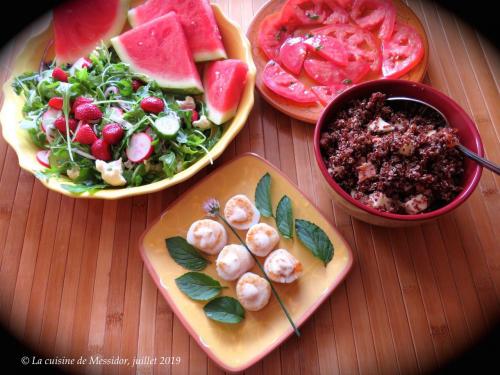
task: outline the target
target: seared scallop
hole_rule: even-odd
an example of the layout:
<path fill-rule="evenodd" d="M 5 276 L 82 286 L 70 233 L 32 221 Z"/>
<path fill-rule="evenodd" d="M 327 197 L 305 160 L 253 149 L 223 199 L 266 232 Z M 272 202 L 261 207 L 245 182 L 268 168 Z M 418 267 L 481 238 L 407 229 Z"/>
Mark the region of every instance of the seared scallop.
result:
<path fill-rule="evenodd" d="M 248 197 L 242 194 L 234 196 L 228 200 L 225 206 L 224 211 L 224 215 L 226 219 L 231 225 L 237 229 L 243 230 L 247 230 L 253 225 L 258 223 L 260 219 L 260 213 L 253 203 L 252 203 Z"/>
<path fill-rule="evenodd" d="M 258 256 L 267 256 L 274 248 L 278 243 L 280 239 L 278 232 L 275 228 L 265 223 L 259 223 L 252 226 L 248 231 L 246 237 L 246 243 L 252 253 Z"/>
<path fill-rule="evenodd" d="M 268 277 L 272 280 L 279 283 L 290 283 L 296 280 L 302 274 L 302 264 L 290 253 L 284 249 L 277 249 L 270 254 L 266 259 L 264 265 L 264 269 Z"/>
<path fill-rule="evenodd" d="M 223 225 L 216 221 L 209 219 L 204 219 L 193 222 L 187 233 L 187 242 L 204 252 L 210 254 L 218 254 L 227 243 L 227 233 Z"/>
<path fill-rule="evenodd" d="M 242 275 L 253 267 L 255 263 L 250 253 L 246 250 L 244 246 L 235 244 L 232 244 L 225 246 L 219 254 L 216 261 L 216 269 L 219 276 L 223 279 L 228 281 L 237 279 Z"/>
<path fill-rule="evenodd" d="M 265 307 L 269 301 L 271 293 L 271 288 L 269 282 L 265 279 L 256 274 L 251 272 L 248 272 L 241 276 L 237 283 L 236 290 L 237 298 L 246 310 L 253 311 L 258 311 Z"/>

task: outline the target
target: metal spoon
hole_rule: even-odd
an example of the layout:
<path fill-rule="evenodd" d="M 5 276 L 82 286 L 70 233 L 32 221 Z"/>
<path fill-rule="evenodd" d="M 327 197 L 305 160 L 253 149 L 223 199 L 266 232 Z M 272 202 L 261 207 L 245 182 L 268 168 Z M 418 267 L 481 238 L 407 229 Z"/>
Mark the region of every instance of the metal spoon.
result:
<path fill-rule="evenodd" d="M 500 167 L 494 163 L 478 155 L 466 147 L 459 143 L 457 146 L 458 150 L 462 152 L 465 156 L 475 161 L 479 164 L 488 169 L 499 175 L 500 175 Z M 440 115 L 443 119 L 447 126 L 451 126 L 443 113 L 435 107 L 426 102 L 417 99 L 405 97 L 390 97 L 385 100 L 390 101 L 399 101 L 419 103 L 421 105 L 429 108 L 433 110 Z"/>

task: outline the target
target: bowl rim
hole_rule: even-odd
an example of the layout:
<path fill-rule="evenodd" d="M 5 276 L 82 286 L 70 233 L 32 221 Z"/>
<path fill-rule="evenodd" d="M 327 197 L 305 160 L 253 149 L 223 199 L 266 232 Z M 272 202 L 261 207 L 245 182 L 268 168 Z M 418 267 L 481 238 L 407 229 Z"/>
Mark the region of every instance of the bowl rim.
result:
<path fill-rule="evenodd" d="M 468 199 L 477 186 L 481 177 L 483 167 L 476 163 L 472 168 L 472 179 L 454 199 L 444 206 L 433 211 L 421 214 L 398 214 L 380 211 L 368 206 L 353 198 L 331 177 L 323 160 L 319 143 L 322 130 L 333 109 L 341 103 L 354 91 L 363 91 L 370 88 L 374 91 L 378 90 L 384 92 L 383 87 L 394 85 L 399 86 L 410 86 L 416 89 L 425 90 L 444 101 L 465 119 L 466 127 L 470 132 L 478 152 L 478 156 L 484 156 L 484 150 L 482 141 L 479 132 L 475 123 L 466 111 L 456 102 L 451 98 L 445 94 L 431 86 L 422 83 L 400 79 L 386 79 L 382 78 L 361 83 L 351 87 L 340 94 L 326 106 L 316 124 L 313 137 L 313 145 L 316 162 L 323 176 L 330 187 L 347 202 L 367 213 L 386 219 L 409 222 L 428 220 L 441 216 L 451 211 L 459 206 Z"/>
<path fill-rule="evenodd" d="M 4 99 L 0 107 L 0 126 L 3 138 L 15 153 L 18 159 L 19 167 L 33 175 L 48 189 L 72 198 L 81 199 L 94 199 L 113 200 L 120 199 L 157 192 L 172 187 L 192 178 L 204 168 L 220 157 L 237 135 L 245 126 L 249 117 L 255 101 L 255 92 L 256 68 L 251 50 L 251 45 L 241 26 L 232 19 L 227 16 L 218 4 L 211 3 L 218 26 L 221 22 L 235 30 L 241 42 L 241 50 L 245 57 L 244 62 L 248 65 L 247 79 L 237 113 L 241 110 L 243 114 L 242 118 L 235 124 L 231 123 L 226 129 L 222 137 L 210 151 L 204 155 L 188 168 L 170 178 L 166 178 L 152 183 L 135 187 L 111 188 L 103 189 L 91 194 L 87 192 L 76 194 L 64 189 L 62 185 L 70 185 L 74 183 L 55 177 L 48 179 L 39 176 L 38 172 L 46 168 L 34 169 L 31 163 L 27 160 L 29 156 L 23 156 L 27 153 L 19 146 L 15 132 L 10 132 L 5 124 L 10 121 L 10 105 L 6 97 L 6 92 L 11 89 L 10 85 L 14 74 L 9 73 L 1 87 Z M 16 61 L 25 50 L 31 41 L 46 32 L 52 25 L 52 13 L 50 12 L 37 19 L 21 32 L 29 32 L 17 49 L 11 60 Z M 243 95 L 247 95 L 247 100 L 243 101 Z"/>

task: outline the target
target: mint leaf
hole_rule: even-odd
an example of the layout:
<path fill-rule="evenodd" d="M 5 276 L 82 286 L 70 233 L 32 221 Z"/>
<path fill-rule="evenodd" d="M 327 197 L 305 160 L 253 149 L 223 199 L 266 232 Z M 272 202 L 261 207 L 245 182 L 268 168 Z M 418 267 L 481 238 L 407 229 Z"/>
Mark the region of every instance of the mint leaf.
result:
<path fill-rule="evenodd" d="M 255 203 L 257 208 L 260 212 L 262 216 L 269 217 L 273 217 L 270 192 L 271 182 L 271 177 L 269 173 L 266 173 L 259 181 L 256 188 L 255 195 Z"/>
<path fill-rule="evenodd" d="M 218 281 L 205 274 L 197 272 L 189 272 L 175 279 L 176 284 L 181 291 L 193 300 L 202 301 L 207 301 L 217 296 L 221 291 L 223 287 L 221 285 Z"/>
<path fill-rule="evenodd" d="M 334 249 L 330 240 L 323 230 L 315 224 L 305 220 L 297 219 L 296 218 L 295 223 L 296 232 L 299 239 L 313 254 L 316 257 L 322 260 L 325 266 L 330 262 L 333 257 Z"/>
<path fill-rule="evenodd" d="M 276 224 L 279 231 L 285 238 L 291 239 L 293 236 L 293 221 L 292 204 L 290 199 L 288 196 L 284 195 L 279 202 L 277 207 L 276 214 Z"/>
<path fill-rule="evenodd" d="M 225 296 L 216 298 L 211 301 L 204 306 L 204 311 L 207 317 L 213 320 L 224 323 L 233 324 L 239 323 L 243 320 L 245 315 L 245 311 L 242 306 L 235 298 Z"/>
<path fill-rule="evenodd" d="M 178 236 L 165 239 L 167 249 L 170 255 L 176 263 L 185 268 L 189 270 L 196 271 L 202 270 L 207 266 L 208 262 L 199 252 L 198 250 L 191 245 L 183 238 L 179 236 Z"/>

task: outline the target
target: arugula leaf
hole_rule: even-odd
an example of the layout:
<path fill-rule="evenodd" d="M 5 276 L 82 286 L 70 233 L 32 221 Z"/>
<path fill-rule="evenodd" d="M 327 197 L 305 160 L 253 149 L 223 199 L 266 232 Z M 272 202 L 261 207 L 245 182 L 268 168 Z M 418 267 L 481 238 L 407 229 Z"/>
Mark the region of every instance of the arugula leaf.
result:
<path fill-rule="evenodd" d="M 288 196 L 284 195 L 279 202 L 277 207 L 276 214 L 276 224 L 279 231 L 285 238 L 291 239 L 293 236 L 293 221 L 292 204 L 290 199 Z"/>
<path fill-rule="evenodd" d="M 232 297 L 223 296 L 214 299 L 208 303 L 204 307 L 204 311 L 207 317 L 211 319 L 222 323 L 235 324 L 240 322 L 244 319 L 245 315 L 245 311 L 239 301 Z"/>
<path fill-rule="evenodd" d="M 203 257 L 196 248 L 191 245 L 183 238 L 179 236 L 178 236 L 165 239 L 167 249 L 170 255 L 176 263 L 185 268 L 192 271 L 199 271 L 204 269 L 208 265 L 208 260 Z"/>
<path fill-rule="evenodd" d="M 162 163 L 162 167 L 164 172 L 167 177 L 171 177 L 176 173 L 177 165 L 177 161 L 176 156 L 174 152 L 169 152 L 166 154 L 161 156 L 159 159 Z"/>
<path fill-rule="evenodd" d="M 202 301 L 207 301 L 219 295 L 223 287 L 221 285 L 218 281 L 205 274 L 197 272 L 189 272 L 175 279 L 176 284 L 181 291 L 193 300 Z"/>
<path fill-rule="evenodd" d="M 266 173 L 259 181 L 256 188 L 255 195 L 255 203 L 257 208 L 260 212 L 262 216 L 269 217 L 273 216 L 271 200 L 270 192 L 271 182 L 271 177 L 269 173 Z"/>
<path fill-rule="evenodd" d="M 304 245 L 307 248 L 312 252 L 314 256 L 322 260 L 325 266 L 332 260 L 334 252 L 333 246 L 329 238 L 323 230 L 315 224 L 305 220 L 297 219 L 295 221 L 296 232 L 299 239 Z"/>

